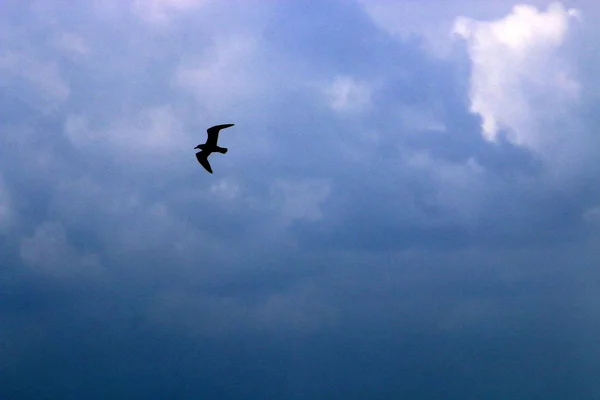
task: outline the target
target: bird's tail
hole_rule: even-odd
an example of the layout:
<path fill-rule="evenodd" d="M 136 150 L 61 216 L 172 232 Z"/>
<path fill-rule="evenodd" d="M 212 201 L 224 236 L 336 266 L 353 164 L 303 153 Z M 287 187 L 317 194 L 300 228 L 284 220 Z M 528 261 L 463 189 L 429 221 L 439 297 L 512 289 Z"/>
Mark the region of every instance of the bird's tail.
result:
<path fill-rule="evenodd" d="M 227 153 L 228 149 L 227 148 L 219 147 L 215 149 L 215 151 L 223 154 Z"/>

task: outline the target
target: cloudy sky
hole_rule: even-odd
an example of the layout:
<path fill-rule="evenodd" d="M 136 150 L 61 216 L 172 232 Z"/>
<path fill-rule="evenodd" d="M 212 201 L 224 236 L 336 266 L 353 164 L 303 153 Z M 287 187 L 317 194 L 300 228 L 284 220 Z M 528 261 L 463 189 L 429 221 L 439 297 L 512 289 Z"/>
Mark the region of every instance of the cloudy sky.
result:
<path fill-rule="evenodd" d="M 422 0 L 287 0 L 92 0 L 88 1 L 4 0 L 0 22 L 0 398 L 13 399 L 600 399 L 600 344 L 600 130 L 600 5 L 593 0 L 538 1 Z M 207 126 L 236 123 L 221 134 L 220 144 L 230 152 L 211 156 L 214 175 L 207 174 L 195 160 L 193 147 L 204 141 Z"/>

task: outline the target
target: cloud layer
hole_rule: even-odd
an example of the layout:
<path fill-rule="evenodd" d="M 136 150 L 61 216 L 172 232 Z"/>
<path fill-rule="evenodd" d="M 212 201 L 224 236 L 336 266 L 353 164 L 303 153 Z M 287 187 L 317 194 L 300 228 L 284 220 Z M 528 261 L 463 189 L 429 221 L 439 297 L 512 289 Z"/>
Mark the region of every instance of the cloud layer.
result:
<path fill-rule="evenodd" d="M 594 340 L 600 330 L 595 321 L 600 191 L 598 187 L 596 60 L 588 55 L 597 42 L 595 4 L 479 2 L 381 2 L 103 1 L 67 5 L 45 0 L 27 3 L 10 2 L 0 22 L 0 104 L 5 117 L 0 128 L 0 266 L 0 343 L 0 398 L 247 398 L 249 392 L 260 398 L 440 398 L 508 398 L 594 398 L 600 391 L 595 379 L 600 352 Z M 235 122 L 219 139 L 229 152 L 210 159 L 216 174 L 210 176 L 196 163 L 193 147 L 203 141 L 207 126 Z"/>
<path fill-rule="evenodd" d="M 540 127 L 535 124 L 543 115 L 538 115 L 538 109 L 544 112 L 565 108 L 577 98 L 579 84 L 569 76 L 568 68 L 558 54 L 559 47 L 563 44 L 570 21 L 577 13 L 575 9 L 566 10 L 558 3 L 550 6 L 547 11 L 539 11 L 534 7 L 523 5 L 515 6 L 511 14 L 503 19 L 491 22 L 478 22 L 462 18 L 456 22 L 454 32 L 467 40 L 473 67 L 471 86 L 471 110 L 482 117 L 482 133 L 487 140 L 496 140 L 499 129 L 506 129 L 510 131 L 508 138 L 512 143 L 538 149 L 547 138 L 538 138 Z M 548 99 L 557 99 L 557 104 L 545 104 L 539 102 Z"/>

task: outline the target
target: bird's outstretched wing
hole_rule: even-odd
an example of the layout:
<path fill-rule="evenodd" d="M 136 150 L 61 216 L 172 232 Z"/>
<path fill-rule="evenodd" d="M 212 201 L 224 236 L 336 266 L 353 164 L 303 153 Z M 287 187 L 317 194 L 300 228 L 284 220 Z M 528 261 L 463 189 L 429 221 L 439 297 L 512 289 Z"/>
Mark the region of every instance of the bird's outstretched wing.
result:
<path fill-rule="evenodd" d="M 208 156 L 211 153 L 206 151 L 202 151 L 195 154 L 198 161 L 208 172 L 212 174 L 213 172 L 210 164 L 208 160 Z"/>
<path fill-rule="evenodd" d="M 235 125 L 233 124 L 224 124 L 220 125 L 217 125 L 207 129 L 207 132 L 208 136 L 206 144 L 210 145 L 211 146 L 215 146 L 217 145 L 219 130 L 233 126 Z"/>

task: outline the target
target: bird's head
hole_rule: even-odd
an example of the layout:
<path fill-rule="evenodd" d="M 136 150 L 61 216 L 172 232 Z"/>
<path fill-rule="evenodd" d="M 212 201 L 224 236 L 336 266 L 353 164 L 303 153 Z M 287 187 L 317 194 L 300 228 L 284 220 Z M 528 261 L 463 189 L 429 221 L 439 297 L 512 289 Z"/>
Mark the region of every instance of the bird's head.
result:
<path fill-rule="evenodd" d="M 198 145 L 193 149 L 202 149 L 203 148 L 203 144 L 200 144 Z"/>

